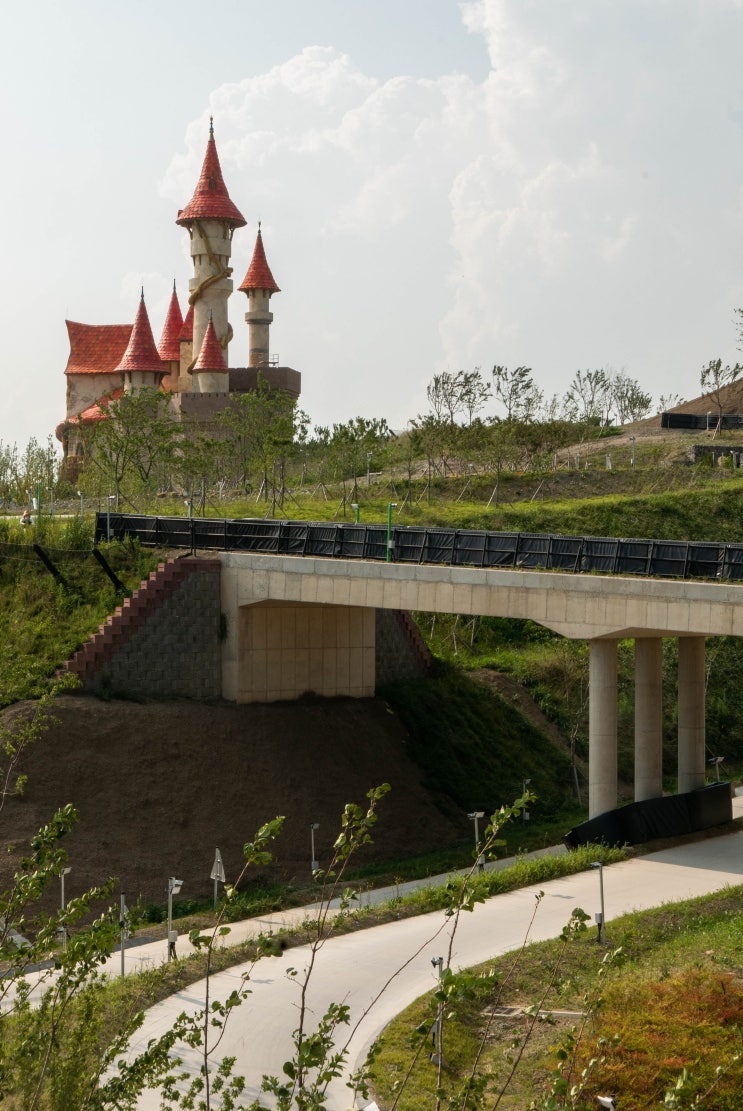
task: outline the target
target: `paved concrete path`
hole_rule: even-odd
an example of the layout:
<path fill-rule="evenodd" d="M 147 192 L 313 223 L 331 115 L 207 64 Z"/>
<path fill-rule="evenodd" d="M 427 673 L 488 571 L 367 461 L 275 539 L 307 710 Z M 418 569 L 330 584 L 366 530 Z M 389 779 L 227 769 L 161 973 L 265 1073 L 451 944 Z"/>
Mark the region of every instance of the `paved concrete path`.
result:
<path fill-rule="evenodd" d="M 585 872 L 496 897 L 461 918 L 455 938 L 451 937 L 451 921 L 438 912 L 328 940 L 318 956 L 308 996 L 310 1029 L 332 1001 L 348 1003 L 352 1015 L 348 1046 L 349 1071 L 357 1067 L 384 1026 L 410 1002 L 436 985 L 432 959 L 447 955 L 450 944 L 452 968 L 467 967 L 520 946 L 526 936 L 536 941 L 557 936 L 576 905 L 592 916 L 598 909 L 598 884 L 595 872 Z M 603 870 L 607 922 L 624 913 L 711 892 L 743 881 L 743 833 L 736 832 L 611 865 Z M 299 991 L 296 979 L 287 975 L 289 967 L 302 972 L 310 956 L 307 946 L 288 951 L 282 958 L 261 960 L 250 983 L 252 995 L 232 1016 L 219 1054 L 236 1056 L 236 1070 L 246 1075 L 248 1098 L 256 1098 L 263 1073 L 281 1074 L 281 1066 L 291 1052 L 291 1033 L 298 1020 Z M 165 1031 L 180 1012 L 198 1009 L 203 1003 L 205 984 L 200 981 L 151 1009 L 132 1049 L 143 1048 L 149 1039 Z M 212 978 L 211 997 L 223 997 L 240 985 L 243 968 L 237 967 Z M 330 1088 L 329 1111 L 342 1111 L 352 1105 L 351 1095 L 341 1079 Z M 257 921 L 264 932 L 290 921 L 294 911 Z M 138 1106 L 144 1111 L 160 1107 L 156 1093 L 145 1093 Z M 197 1071 L 200 1057 L 185 1047 L 181 1054 L 185 1066 Z M 545 893 L 535 914 L 539 889 Z"/>

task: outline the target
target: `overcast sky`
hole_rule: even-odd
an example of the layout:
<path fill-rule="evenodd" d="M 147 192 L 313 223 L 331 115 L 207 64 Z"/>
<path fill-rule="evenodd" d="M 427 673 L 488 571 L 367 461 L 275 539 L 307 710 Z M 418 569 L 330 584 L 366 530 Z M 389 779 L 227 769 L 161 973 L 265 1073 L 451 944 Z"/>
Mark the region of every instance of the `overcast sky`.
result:
<path fill-rule="evenodd" d="M 743 2 L 739 0 L 218 0 L 39 1 L 13 5 L 6 17 L 0 85 L 4 155 L 0 186 L 3 254 L 0 440 L 44 438 L 65 415 L 66 318 L 91 324 L 131 322 L 142 283 L 154 331 L 159 338 L 173 277 L 184 305 L 191 271 L 186 232 L 173 221 L 194 192 L 212 114 L 227 189 L 249 223 L 233 237 L 235 287 L 247 269 L 259 218 L 270 265 L 282 292 L 274 296 L 271 350 L 303 374 L 302 405 L 316 424 L 382 415 L 397 429 L 425 407 L 425 386 L 435 372 L 527 364 L 547 394 L 563 391 L 577 369 L 622 368 L 654 394 L 698 395 L 699 368 L 714 356 L 733 362 L 738 356 L 734 309 L 743 305 Z M 248 362 L 244 295 L 232 294 L 232 366 Z"/>

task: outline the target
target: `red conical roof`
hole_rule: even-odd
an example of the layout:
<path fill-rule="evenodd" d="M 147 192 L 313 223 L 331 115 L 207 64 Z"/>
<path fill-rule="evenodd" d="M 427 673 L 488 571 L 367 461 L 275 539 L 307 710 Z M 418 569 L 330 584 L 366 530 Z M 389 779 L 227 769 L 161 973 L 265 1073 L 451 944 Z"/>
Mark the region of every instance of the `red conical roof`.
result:
<path fill-rule="evenodd" d="M 179 342 L 192 342 L 193 338 L 194 305 L 189 305 L 179 336 Z"/>
<path fill-rule="evenodd" d="M 260 226 L 259 227 L 251 263 L 242 284 L 238 287 L 240 291 L 259 290 L 268 291 L 272 293 L 280 291 L 268 265 L 263 244 Z"/>
<path fill-rule="evenodd" d="M 231 224 L 235 227 L 246 226 L 246 221 L 230 198 L 224 182 L 214 136 L 213 123 L 210 119 L 209 138 L 200 176 L 193 196 L 184 209 L 179 210 L 176 223 L 182 226 L 187 226 L 196 220 L 207 219 L 220 220 Z"/>
<path fill-rule="evenodd" d="M 128 345 L 118 366 L 114 368 L 115 372 L 153 372 L 166 374 L 168 369 L 164 364 L 156 348 L 142 292 L 140 301 Z"/>
<path fill-rule="evenodd" d="M 175 282 L 161 338 L 157 346 L 158 353 L 163 361 L 178 361 L 180 357 L 180 336 L 183 325 L 183 319 L 175 288 Z"/>
<path fill-rule="evenodd" d="M 198 357 L 195 362 L 192 369 L 194 374 L 202 371 L 227 372 L 227 365 L 211 318 L 210 317 Z"/>

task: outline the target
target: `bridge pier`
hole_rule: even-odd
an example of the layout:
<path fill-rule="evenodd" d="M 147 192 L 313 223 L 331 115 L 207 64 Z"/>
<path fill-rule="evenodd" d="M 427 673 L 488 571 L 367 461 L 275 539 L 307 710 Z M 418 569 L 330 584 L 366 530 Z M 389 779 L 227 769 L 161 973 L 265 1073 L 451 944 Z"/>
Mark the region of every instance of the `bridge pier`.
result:
<path fill-rule="evenodd" d="M 636 638 L 635 645 L 635 783 L 634 798 L 638 801 L 660 797 L 662 793 L 662 639 L 658 637 Z"/>
<path fill-rule="evenodd" d="M 610 639 L 594 639 L 589 642 L 589 817 L 596 816 L 614 808 L 617 802 L 617 641 Z"/>
<path fill-rule="evenodd" d="M 704 786 L 705 780 L 705 638 L 701 636 L 679 638 L 678 647 L 678 793 L 691 791 Z"/>
<path fill-rule="evenodd" d="M 589 644 L 589 817 L 595 817 L 617 806 L 617 640 L 593 639 Z M 662 638 L 650 636 L 635 639 L 635 802 L 660 797 L 662 792 Z M 705 638 L 700 636 L 678 637 L 678 793 L 685 793 L 705 785 Z"/>

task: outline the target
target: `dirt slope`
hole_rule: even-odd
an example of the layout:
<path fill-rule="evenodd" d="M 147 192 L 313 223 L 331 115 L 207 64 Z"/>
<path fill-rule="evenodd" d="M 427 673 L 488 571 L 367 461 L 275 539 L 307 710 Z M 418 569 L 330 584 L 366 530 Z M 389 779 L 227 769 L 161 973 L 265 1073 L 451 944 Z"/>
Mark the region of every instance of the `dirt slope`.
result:
<path fill-rule="evenodd" d="M 445 812 L 444 804 L 421 787 L 419 772 L 405 754 L 406 734 L 399 721 L 382 700 L 332 699 L 293 704 L 242 706 L 180 702 L 136 704 L 75 695 L 60 698 L 56 712 L 59 722 L 23 761 L 30 781 L 23 799 L 9 798 L 0 816 L 4 844 L 13 843 L 14 851 L 2 857 L 0 879 L 6 879 L 30 837 L 58 806 L 72 801 L 80 811 L 80 823 L 65 843 L 73 870 L 65 883 L 68 898 L 109 876 L 119 877 L 129 900 L 140 894 L 145 902 L 164 903 L 168 875 L 184 879 L 182 898 L 208 896 L 214 887 L 209 877 L 216 846 L 221 849 L 228 880 L 240 866 L 242 846 L 263 822 L 279 814 L 287 815 L 284 832 L 276 848 L 277 866 L 284 877 L 306 882 L 310 871 L 310 822 L 317 821 L 316 852 L 320 864 L 327 863 L 343 805 L 349 801 L 363 802 L 368 788 L 388 780 L 394 789 L 382 804 L 375 844 L 363 852 L 389 858 L 418 853 L 465 838 L 470 828 L 465 815 Z M 24 710 L 22 703 L 5 711 L 11 717 Z"/>

